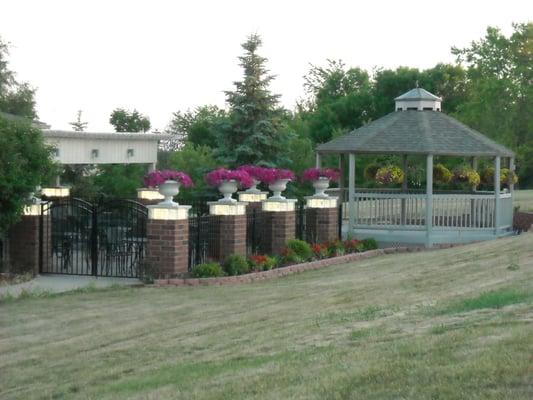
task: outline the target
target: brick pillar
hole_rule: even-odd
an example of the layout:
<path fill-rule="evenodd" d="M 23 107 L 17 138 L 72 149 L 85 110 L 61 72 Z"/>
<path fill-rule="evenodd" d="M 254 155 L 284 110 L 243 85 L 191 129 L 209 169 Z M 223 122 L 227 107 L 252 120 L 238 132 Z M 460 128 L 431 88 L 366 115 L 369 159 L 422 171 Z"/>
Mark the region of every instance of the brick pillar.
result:
<path fill-rule="evenodd" d="M 26 273 L 39 274 L 41 247 L 42 249 L 42 256 L 43 270 L 46 271 L 50 262 L 51 252 L 51 220 L 50 215 L 46 214 L 41 216 L 41 204 L 38 203 L 25 208 L 20 220 L 10 228 L 8 233 L 9 247 L 9 262 L 13 271 L 20 273 Z M 42 242 L 40 237 L 41 222 L 42 220 Z"/>
<path fill-rule="evenodd" d="M 246 203 L 240 202 L 226 203 L 228 202 L 209 202 L 210 214 L 219 217 L 218 224 L 213 255 L 215 259 L 221 262 L 229 256 L 236 254 L 246 257 L 246 229 L 247 225 L 246 208 Z"/>
<path fill-rule="evenodd" d="M 318 198 L 313 196 L 306 197 L 307 206 L 306 209 L 306 236 L 312 243 L 321 243 L 338 239 L 338 218 L 337 197 Z"/>
<path fill-rule="evenodd" d="M 188 213 L 190 206 L 165 207 L 153 206 L 148 206 L 149 212 L 147 227 L 147 237 L 146 262 L 153 271 L 156 278 L 167 278 L 181 276 L 188 272 L 188 248 L 189 228 Z"/>
<path fill-rule="evenodd" d="M 158 190 L 154 188 L 137 188 L 137 201 L 146 206 L 152 205 L 156 205 L 164 200 L 164 196 L 160 194 Z"/>
<path fill-rule="evenodd" d="M 262 203 L 263 219 L 263 235 L 261 239 L 262 246 L 262 251 L 267 254 L 280 254 L 286 245 L 287 241 L 295 238 L 295 229 L 296 219 L 295 206 L 296 200 L 292 199 L 287 199 L 283 200 L 266 200 Z"/>

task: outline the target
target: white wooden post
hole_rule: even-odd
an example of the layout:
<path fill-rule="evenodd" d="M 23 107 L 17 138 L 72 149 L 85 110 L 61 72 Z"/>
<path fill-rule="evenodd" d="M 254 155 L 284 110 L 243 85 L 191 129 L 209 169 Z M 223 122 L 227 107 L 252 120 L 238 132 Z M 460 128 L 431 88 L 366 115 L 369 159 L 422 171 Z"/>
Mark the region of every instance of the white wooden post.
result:
<path fill-rule="evenodd" d="M 349 232 L 351 233 L 354 228 L 356 219 L 355 210 L 355 154 L 351 153 L 349 155 L 349 180 L 348 185 L 349 189 L 348 192 L 349 200 L 348 198 L 349 206 Z"/>
<path fill-rule="evenodd" d="M 149 173 L 155 171 L 156 169 L 156 163 L 150 163 L 148 167 L 148 171 Z"/>
<path fill-rule="evenodd" d="M 494 227 L 496 235 L 500 224 L 500 171 L 501 161 L 500 156 L 496 156 L 494 160 L 494 183 L 495 205 L 495 215 L 494 222 L 495 226 Z"/>
<path fill-rule="evenodd" d="M 514 191 L 514 185 L 513 181 L 512 176 L 515 172 L 515 162 L 514 157 L 510 157 L 509 160 L 509 170 L 510 172 L 508 178 L 508 183 L 509 191 L 511 194 L 512 195 Z"/>
<path fill-rule="evenodd" d="M 339 184 L 339 198 L 342 206 L 344 202 L 346 197 L 345 190 L 344 179 L 343 162 L 343 158 L 342 154 L 339 154 L 338 164 L 338 168 L 340 173 Z"/>
<path fill-rule="evenodd" d="M 318 153 L 316 153 L 315 158 L 315 167 L 317 168 L 321 168 L 321 155 Z"/>
<path fill-rule="evenodd" d="M 433 216 L 433 157 L 432 153 L 427 155 L 426 178 L 426 217 L 425 215 L 426 223 L 426 247 L 432 247 L 432 241 L 431 234 L 432 236 Z"/>
<path fill-rule="evenodd" d="M 408 166 L 407 161 L 407 155 L 403 155 L 403 164 L 404 180 L 402 183 L 402 191 L 404 194 L 406 193 L 408 188 L 407 175 L 407 170 Z M 401 212 L 400 221 L 401 225 L 405 225 L 406 223 L 406 199 L 404 196 L 401 200 Z"/>

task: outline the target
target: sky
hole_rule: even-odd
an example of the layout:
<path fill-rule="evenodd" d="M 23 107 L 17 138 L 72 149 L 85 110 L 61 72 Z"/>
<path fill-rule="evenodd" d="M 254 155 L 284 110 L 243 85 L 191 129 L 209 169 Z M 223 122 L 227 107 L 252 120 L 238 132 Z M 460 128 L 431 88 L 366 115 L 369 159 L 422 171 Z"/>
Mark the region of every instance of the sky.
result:
<path fill-rule="evenodd" d="M 368 70 L 404 66 L 429 68 L 440 62 L 454 62 L 450 50 L 451 46 L 464 47 L 484 36 L 487 26 L 498 26 L 506 35 L 512 32 L 512 22 L 533 21 L 533 1 L 522 0 L 434 1 L 336 0 L 306 1 L 252 0 L 194 0 L 182 1 L 144 0 L 66 0 L 0 0 L 0 38 L 10 43 L 10 68 L 16 72 L 18 80 L 28 82 L 37 88 L 37 108 L 39 119 L 51 125 L 53 129 L 68 129 L 78 110 L 83 110 L 82 120 L 87 121 L 89 131 L 113 131 L 108 122 L 110 113 L 116 108 L 136 109 L 150 117 L 153 129 L 164 130 L 175 111 L 183 111 L 207 104 L 225 106 L 224 90 L 233 90 L 233 82 L 243 77 L 237 58 L 242 52 L 241 45 L 251 33 L 260 33 L 264 44 L 259 53 L 269 59 L 268 68 L 276 77 L 271 87 L 286 108 L 293 110 L 297 100 L 304 96 L 303 79 L 311 65 L 325 65 L 328 59 L 341 59 L 349 66 L 358 66 Z"/>

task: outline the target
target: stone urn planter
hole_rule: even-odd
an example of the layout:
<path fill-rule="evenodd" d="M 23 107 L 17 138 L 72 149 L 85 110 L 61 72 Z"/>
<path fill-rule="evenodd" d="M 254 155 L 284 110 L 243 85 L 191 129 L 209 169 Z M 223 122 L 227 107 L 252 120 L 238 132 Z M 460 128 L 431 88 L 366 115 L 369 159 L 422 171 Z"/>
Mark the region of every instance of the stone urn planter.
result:
<path fill-rule="evenodd" d="M 255 194 L 261 193 L 261 192 L 257 187 L 258 184 L 260 184 L 260 181 L 252 177 L 252 182 L 253 182 L 251 187 L 244 191 L 244 193 L 248 193 Z"/>
<path fill-rule="evenodd" d="M 270 190 L 274 193 L 273 194 L 269 199 L 276 200 L 286 200 L 286 198 L 280 194 L 286 190 L 287 184 L 290 180 L 291 179 L 279 179 L 268 185 Z"/>
<path fill-rule="evenodd" d="M 158 186 L 158 190 L 160 194 L 164 196 L 164 200 L 157 204 L 164 206 L 177 207 L 179 204 L 173 201 L 173 197 L 177 195 L 179 192 L 181 184 L 179 182 L 172 180 L 167 180 Z"/>
<path fill-rule="evenodd" d="M 315 191 L 314 197 L 321 198 L 327 198 L 330 196 L 329 195 L 325 193 L 325 190 L 329 188 L 330 180 L 329 178 L 325 177 L 319 177 L 318 179 L 313 181 L 312 184 Z"/>
<path fill-rule="evenodd" d="M 219 202 L 236 202 L 236 201 L 232 196 L 238 189 L 238 185 L 237 181 L 232 179 L 233 180 L 226 180 L 222 181 L 218 187 L 219 192 L 223 195 L 223 198 L 219 199 Z"/>

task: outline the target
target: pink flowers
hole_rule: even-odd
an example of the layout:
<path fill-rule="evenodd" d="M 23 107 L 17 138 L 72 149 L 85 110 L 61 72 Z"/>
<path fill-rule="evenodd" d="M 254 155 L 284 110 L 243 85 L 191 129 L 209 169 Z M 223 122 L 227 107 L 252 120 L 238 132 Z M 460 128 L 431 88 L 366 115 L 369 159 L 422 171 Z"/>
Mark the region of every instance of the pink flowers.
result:
<path fill-rule="evenodd" d="M 305 170 L 302 176 L 302 179 L 308 181 L 317 181 L 321 177 L 327 178 L 332 181 L 338 181 L 340 175 L 340 171 L 336 169 L 328 168 L 310 168 Z"/>
<path fill-rule="evenodd" d="M 272 168 L 261 168 L 258 175 L 258 180 L 266 184 L 271 184 L 278 180 L 285 179 L 290 180 L 294 180 L 295 177 L 293 172 L 289 170 Z"/>
<path fill-rule="evenodd" d="M 158 186 L 168 180 L 173 180 L 178 182 L 184 187 L 192 187 L 193 183 L 190 177 L 186 174 L 182 172 L 173 170 L 155 170 L 145 175 L 144 180 L 144 185 L 147 187 L 154 187 Z"/>
<path fill-rule="evenodd" d="M 266 168 L 262 167 L 253 165 L 245 165 L 238 167 L 237 170 L 241 170 L 247 172 L 250 176 L 252 178 L 258 181 L 261 180 L 260 178 L 262 171 Z"/>
<path fill-rule="evenodd" d="M 248 188 L 253 185 L 252 179 L 248 173 L 244 170 L 230 170 L 222 168 L 217 169 L 212 171 L 205 175 L 205 180 L 210 186 L 217 187 L 224 181 L 228 181 L 233 180 L 237 181 L 241 188 Z"/>

